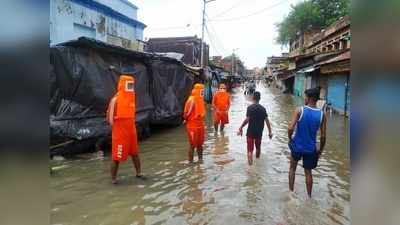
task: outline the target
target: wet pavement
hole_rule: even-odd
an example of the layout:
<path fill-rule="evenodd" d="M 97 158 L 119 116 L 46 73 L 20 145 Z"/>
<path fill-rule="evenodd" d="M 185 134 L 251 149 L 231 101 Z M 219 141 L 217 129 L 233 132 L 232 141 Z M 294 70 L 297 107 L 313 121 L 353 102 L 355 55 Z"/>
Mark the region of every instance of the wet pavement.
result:
<path fill-rule="evenodd" d="M 51 178 L 51 224 L 129 225 L 134 224 L 273 224 L 309 225 L 350 224 L 350 164 L 347 133 L 348 129 L 347 120 L 341 116 L 335 115 L 328 116 L 327 143 L 318 167 L 314 172 L 314 181 L 313 196 L 311 200 L 307 198 L 303 171 L 300 164 L 296 172 L 295 193 L 288 193 L 288 166 L 287 127 L 294 107 L 302 103 L 301 99 L 290 95 L 286 95 L 259 83 L 257 89 L 261 94 L 261 104 L 267 108 L 274 135 L 273 139 L 269 141 L 265 127 L 262 143 L 261 158 L 254 161 L 252 167 L 247 164 L 245 135 L 241 137 L 236 135 L 237 130 L 245 116 L 247 106 L 251 104 L 243 93 L 243 89 L 237 87 L 232 94 L 230 117 L 230 123 L 223 133 L 215 133 L 212 124 L 211 111 L 208 111 L 203 163 L 187 164 L 188 143 L 184 126 L 160 131 L 140 143 L 143 170 L 148 179 L 144 181 L 134 177 L 134 171 L 130 160 L 123 163 L 119 171 L 120 185 L 111 185 L 109 170 L 110 158 L 95 154 L 79 159 L 50 162 L 57 169 Z"/>

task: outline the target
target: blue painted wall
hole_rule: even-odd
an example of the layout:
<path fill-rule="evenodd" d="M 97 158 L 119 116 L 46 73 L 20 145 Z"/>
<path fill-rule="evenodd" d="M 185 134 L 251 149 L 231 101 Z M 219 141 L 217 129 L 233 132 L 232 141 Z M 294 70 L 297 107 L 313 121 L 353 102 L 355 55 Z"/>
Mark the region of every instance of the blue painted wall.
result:
<path fill-rule="evenodd" d="M 343 74 L 344 75 L 330 75 L 328 79 L 327 100 L 328 105 L 330 103 L 332 107 L 336 110 L 340 112 L 344 112 L 345 108 L 346 98 L 346 94 L 348 95 L 347 100 L 347 104 L 349 104 L 350 100 L 350 92 L 346 92 L 347 79 L 347 75 Z M 349 110 L 349 107 L 347 107 L 347 110 Z"/>
<path fill-rule="evenodd" d="M 104 42 L 118 45 L 124 41 L 132 41 L 128 48 L 135 48 L 138 44 L 137 40 L 143 40 L 143 32 L 145 25 L 137 20 L 137 7 L 125 0 L 50 0 L 50 45 L 52 45 L 75 39 L 81 36 L 91 37 Z"/>
<path fill-rule="evenodd" d="M 294 86 L 294 95 L 298 96 L 302 96 L 304 91 L 305 83 L 305 74 L 303 73 L 296 73 L 295 77 Z"/>

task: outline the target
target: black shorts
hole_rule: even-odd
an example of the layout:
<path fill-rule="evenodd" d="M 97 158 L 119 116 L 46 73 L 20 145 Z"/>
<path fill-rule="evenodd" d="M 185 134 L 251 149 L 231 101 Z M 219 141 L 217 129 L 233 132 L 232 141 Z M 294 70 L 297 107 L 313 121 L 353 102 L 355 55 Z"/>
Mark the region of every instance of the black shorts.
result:
<path fill-rule="evenodd" d="M 310 169 L 308 170 L 314 169 L 317 167 L 318 161 L 318 156 L 316 152 L 314 153 L 302 153 L 294 151 L 290 143 L 289 146 L 289 147 L 291 151 L 291 155 L 294 160 L 297 161 L 301 160 L 302 158 L 303 164 L 303 168 L 306 169 Z"/>

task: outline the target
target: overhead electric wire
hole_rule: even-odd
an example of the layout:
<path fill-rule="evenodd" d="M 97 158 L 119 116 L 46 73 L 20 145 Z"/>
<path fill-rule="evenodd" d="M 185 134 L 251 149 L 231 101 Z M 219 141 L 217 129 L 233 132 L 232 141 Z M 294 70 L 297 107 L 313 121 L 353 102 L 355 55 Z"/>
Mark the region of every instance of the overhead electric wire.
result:
<path fill-rule="evenodd" d="M 226 14 L 227 13 L 236 8 L 244 3 L 248 3 L 252 1 L 255 1 L 253 0 L 240 0 L 234 4 L 229 8 L 221 12 L 216 15 L 215 15 L 213 19 L 214 19 Z"/>
<path fill-rule="evenodd" d="M 191 23 L 188 27 L 188 25 L 184 26 L 166 27 L 160 27 L 156 28 L 158 27 L 154 28 L 150 27 L 147 29 L 160 30 L 167 30 L 182 29 L 186 29 L 190 27 L 200 27 L 201 25 L 202 24 L 197 24 L 191 25 Z"/>
<path fill-rule="evenodd" d="M 208 34 L 213 42 L 215 47 L 216 47 L 220 50 L 218 51 L 223 53 L 223 55 L 224 55 L 228 54 L 227 53 L 226 49 L 219 43 L 220 42 L 216 40 L 218 39 L 212 34 L 213 33 L 209 31 L 211 30 L 206 31 L 208 32 Z"/>
<path fill-rule="evenodd" d="M 266 11 L 274 8 L 284 3 L 288 2 L 288 0 L 284 0 L 272 5 L 267 7 L 260 10 L 247 15 L 233 18 L 219 19 L 209 20 L 212 21 L 216 22 L 223 21 L 231 21 L 243 19 L 257 15 L 262 13 Z"/>
<path fill-rule="evenodd" d="M 221 49 L 224 54 L 227 52 L 226 50 L 217 39 L 217 37 L 213 34 L 211 34 L 212 32 L 211 33 L 209 29 L 208 32 L 212 39 L 216 45 L 217 47 L 218 45 L 218 49 Z"/>
<path fill-rule="evenodd" d="M 218 41 L 216 36 L 210 32 L 209 28 L 207 25 L 205 26 L 207 34 L 209 38 L 210 42 L 212 46 L 216 51 L 219 55 L 226 55 L 227 51 L 226 50 L 223 46 L 218 43 L 220 41 Z M 222 48 L 220 49 L 220 46 Z M 219 51 L 221 50 L 222 50 L 223 51 Z M 223 54 L 220 53 L 222 52 Z M 219 44 L 219 47 L 218 46 Z"/>
<path fill-rule="evenodd" d="M 244 3 L 244 1 L 242 0 L 240 0 L 237 2 L 229 8 L 222 12 L 217 14 L 214 18 L 220 17 L 220 16 L 225 14 L 235 8 Z"/>
<path fill-rule="evenodd" d="M 215 36 L 215 39 L 217 43 L 217 45 L 219 45 L 225 54 L 228 53 L 228 52 L 222 43 L 221 39 L 219 38 L 217 33 L 213 26 L 214 25 L 210 22 L 207 14 L 205 14 L 205 15 L 207 19 L 207 21 L 210 27 L 212 32 L 213 32 L 213 35 L 211 36 Z"/>
<path fill-rule="evenodd" d="M 214 42 L 212 39 L 213 39 L 212 36 L 209 31 L 206 25 L 205 24 L 205 28 L 209 38 L 210 43 L 213 48 L 218 55 L 221 55 L 220 50 L 219 52 L 218 48 L 215 47 Z"/>

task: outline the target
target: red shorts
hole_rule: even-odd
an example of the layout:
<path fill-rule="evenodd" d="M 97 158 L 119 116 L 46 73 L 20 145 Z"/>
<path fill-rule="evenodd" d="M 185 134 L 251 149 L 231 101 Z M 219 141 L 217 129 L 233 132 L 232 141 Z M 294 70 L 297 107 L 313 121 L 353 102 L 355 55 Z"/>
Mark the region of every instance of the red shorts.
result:
<path fill-rule="evenodd" d="M 199 126 L 201 127 L 187 127 L 187 132 L 190 145 L 195 147 L 203 145 L 204 141 L 205 130 L 204 126 Z"/>
<path fill-rule="evenodd" d="M 135 122 L 131 119 L 116 119 L 112 127 L 112 161 L 125 161 L 129 155 L 134 156 L 139 154 Z"/>
<path fill-rule="evenodd" d="M 214 124 L 228 124 L 229 122 L 228 112 L 226 111 L 218 111 L 217 109 L 214 113 Z"/>
<path fill-rule="evenodd" d="M 259 155 L 261 143 L 261 138 L 262 137 L 258 138 L 247 137 L 247 151 L 249 152 L 253 152 L 254 148 L 255 145 L 256 149 L 256 150 Z"/>

